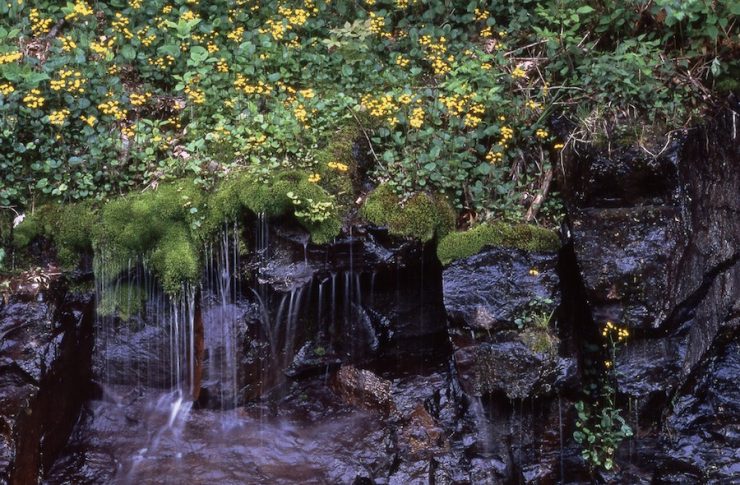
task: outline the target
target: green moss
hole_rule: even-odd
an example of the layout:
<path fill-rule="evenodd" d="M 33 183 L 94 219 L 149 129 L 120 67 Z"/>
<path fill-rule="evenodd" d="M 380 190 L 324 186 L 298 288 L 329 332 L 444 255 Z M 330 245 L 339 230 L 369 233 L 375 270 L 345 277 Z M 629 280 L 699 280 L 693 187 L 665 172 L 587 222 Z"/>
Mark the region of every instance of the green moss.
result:
<path fill-rule="evenodd" d="M 113 285 L 109 287 L 102 293 L 102 297 L 98 305 L 97 310 L 98 314 L 104 316 L 111 316 L 116 315 L 124 320 L 128 320 L 133 316 L 142 312 L 147 296 L 143 288 L 134 284 L 123 283 L 119 285 Z"/>
<path fill-rule="evenodd" d="M 27 215 L 23 222 L 13 229 L 13 244 L 16 248 L 21 249 L 26 247 L 35 239 L 43 234 L 43 224 L 38 215 Z"/>
<path fill-rule="evenodd" d="M 440 195 L 433 195 L 423 192 L 414 194 L 411 198 L 404 202 L 400 200 L 391 187 L 384 185 L 379 185 L 368 197 L 361 211 L 362 216 L 369 222 L 379 226 L 386 226 L 391 234 L 406 237 L 412 237 L 425 242 L 437 237 L 442 237 L 455 227 L 455 213 L 445 198 Z"/>
<path fill-rule="evenodd" d="M 450 233 L 439 242 L 437 253 L 439 260 L 446 265 L 453 261 L 474 255 L 481 251 L 486 245 L 517 248 L 529 251 L 556 251 L 560 246 L 560 241 L 556 233 L 551 230 L 532 225 L 511 225 L 504 223 L 495 223 L 491 224 L 482 224 L 468 231 Z"/>
<path fill-rule="evenodd" d="M 179 225 L 171 225 L 162 239 L 158 242 L 151 255 L 151 262 L 156 273 L 159 277 L 165 290 L 170 293 L 178 293 L 183 283 L 196 283 L 200 275 L 200 264 L 199 251 L 192 242 L 186 228 Z"/>
<path fill-rule="evenodd" d="M 529 327 L 520 334 L 521 341 L 534 352 L 551 357 L 556 357 L 560 340 L 546 327 Z"/>

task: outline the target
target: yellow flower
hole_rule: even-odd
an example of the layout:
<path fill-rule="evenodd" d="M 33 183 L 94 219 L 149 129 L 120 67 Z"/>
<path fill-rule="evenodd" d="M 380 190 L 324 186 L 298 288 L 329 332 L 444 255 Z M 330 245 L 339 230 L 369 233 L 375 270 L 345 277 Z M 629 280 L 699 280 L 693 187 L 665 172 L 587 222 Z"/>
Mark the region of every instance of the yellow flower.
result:
<path fill-rule="evenodd" d="M 553 145 L 553 149 L 558 150 L 562 150 L 564 148 L 564 144 L 562 143 L 557 143 Z"/>
<path fill-rule="evenodd" d="M 533 268 L 529 270 L 529 274 L 532 276 L 538 276 L 540 274 L 538 270 L 535 268 Z"/>
<path fill-rule="evenodd" d="M 0 54 L 0 65 L 5 64 L 11 63 L 22 59 L 23 54 L 17 51 L 12 51 L 14 52 L 9 52 L 4 54 Z"/>
<path fill-rule="evenodd" d="M 92 115 L 86 116 L 83 115 L 79 118 L 84 122 L 88 125 L 88 126 L 93 127 L 98 119 L 96 117 Z"/>
<path fill-rule="evenodd" d="M 1 94 L 6 97 L 13 93 L 15 89 L 12 84 L 8 83 L 0 83 L 0 94 Z"/>
<path fill-rule="evenodd" d="M 326 165 L 330 168 L 341 172 L 347 172 L 349 168 L 346 164 L 339 162 L 330 162 Z"/>
<path fill-rule="evenodd" d="M 549 133 L 547 130 L 543 129 L 538 129 L 535 134 L 537 138 L 545 140 L 543 139 L 545 139 L 549 137 Z"/>
<path fill-rule="evenodd" d="M 151 93 L 141 93 L 143 94 L 136 93 L 132 93 L 129 97 L 131 104 L 135 106 L 142 106 L 147 103 L 147 102 L 151 97 Z"/>
<path fill-rule="evenodd" d="M 64 109 L 52 111 L 49 115 L 49 120 L 50 124 L 57 126 L 62 126 L 65 122 L 70 113 L 68 109 Z"/>
<path fill-rule="evenodd" d="M 527 74 L 526 73 L 523 69 L 518 66 L 512 71 L 512 76 L 515 78 L 526 78 Z"/>
<path fill-rule="evenodd" d="M 309 175 L 308 180 L 308 181 L 312 183 L 316 183 L 320 181 L 321 180 L 321 176 L 317 173 L 316 173 Z"/>
<path fill-rule="evenodd" d="M 41 94 L 40 89 L 32 89 L 23 99 L 24 104 L 29 108 L 34 109 L 42 108 L 45 102 L 45 98 Z"/>
<path fill-rule="evenodd" d="M 419 128 L 423 125 L 425 112 L 422 108 L 417 107 L 413 111 L 411 116 L 409 120 L 409 125 L 414 128 Z"/>

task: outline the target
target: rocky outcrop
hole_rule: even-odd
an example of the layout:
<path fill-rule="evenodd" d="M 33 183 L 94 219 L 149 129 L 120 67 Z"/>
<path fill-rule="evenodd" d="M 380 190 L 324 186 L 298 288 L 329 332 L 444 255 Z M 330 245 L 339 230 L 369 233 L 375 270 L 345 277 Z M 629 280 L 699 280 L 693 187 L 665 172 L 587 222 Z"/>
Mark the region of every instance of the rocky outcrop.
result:
<path fill-rule="evenodd" d="M 90 381 L 90 359 L 93 342 L 92 326 L 94 305 L 91 293 L 69 291 L 65 282 L 56 280 L 49 290 L 43 291 L 30 301 L 19 296 L 12 297 L 0 309 L 0 482 L 21 485 L 37 483 L 50 467 L 65 444 L 88 392 L 87 387 Z"/>
<path fill-rule="evenodd" d="M 607 156 L 586 155 L 572 159 L 565 172 L 573 246 L 595 329 L 584 329 L 585 334 L 599 329 L 609 321 L 631 330 L 627 343 L 618 346 L 615 364 L 618 392 L 633 403 L 632 425 L 644 439 L 637 451 L 639 466 L 630 468 L 644 479 L 689 482 L 725 480 L 740 469 L 736 442 L 726 432 L 736 426 L 740 415 L 732 407 L 722 406 L 726 412 L 717 412 L 717 403 L 736 401 L 737 397 L 721 382 L 735 370 L 729 351 L 737 346 L 737 332 L 727 330 L 735 325 L 740 279 L 740 140 L 735 128 L 738 115 L 728 110 L 703 128 L 673 133 L 663 151 L 656 156 L 637 150 L 627 150 Z M 708 423 L 724 423 L 723 431 L 713 435 Z"/>

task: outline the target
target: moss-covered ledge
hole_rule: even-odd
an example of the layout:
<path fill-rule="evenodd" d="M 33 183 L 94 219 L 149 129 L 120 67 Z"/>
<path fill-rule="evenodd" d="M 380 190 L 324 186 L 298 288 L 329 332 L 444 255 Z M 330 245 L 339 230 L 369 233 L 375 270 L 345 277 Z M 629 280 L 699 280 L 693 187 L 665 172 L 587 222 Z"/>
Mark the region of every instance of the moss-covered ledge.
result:
<path fill-rule="evenodd" d="M 208 191 L 189 178 L 161 184 L 157 190 L 132 193 L 95 205 L 88 202 L 67 205 L 51 204 L 40 207 L 13 231 L 15 248 L 23 249 L 41 235 L 55 244 L 60 265 L 73 269 L 79 262 L 81 254 L 96 253 L 96 275 L 107 280 L 114 278 L 128 267 L 128 262 L 143 257 L 151 266 L 168 293 L 178 293 L 185 283 L 196 283 L 201 276 L 203 244 L 217 234 L 224 222 L 237 219 L 249 212 L 256 214 L 263 213 L 270 217 L 291 215 L 309 232 L 313 243 L 320 244 L 329 243 L 341 231 L 341 217 L 333 197 L 311 179 L 309 174 L 297 171 L 288 171 L 269 177 L 260 177 L 244 172 L 234 173 Z"/>
<path fill-rule="evenodd" d="M 390 186 L 382 184 L 370 193 L 361 209 L 360 214 L 365 220 L 375 225 L 387 227 L 390 234 L 397 236 L 414 238 L 423 242 L 442 237 L 455 228 L 456 213 L 443 195 L 418 192 L 405 200 L 400 199 Z"/>
<path fill-rule="evenodd" d="M 496 246 L 516 248 L 528 251 L 542 252 L 559 250 L 560 244 L 560 239 L 555 231 L 538 226 L 525 224 L 513 225 L 501 222 L 494 223 L 484 223 L 467 231 L 450 233 L 441 239 L 437 247 L 437 255 L 442 264 L 447 265 L 456 260 L 472 256 L 478 253 L 486 246 Z"/>

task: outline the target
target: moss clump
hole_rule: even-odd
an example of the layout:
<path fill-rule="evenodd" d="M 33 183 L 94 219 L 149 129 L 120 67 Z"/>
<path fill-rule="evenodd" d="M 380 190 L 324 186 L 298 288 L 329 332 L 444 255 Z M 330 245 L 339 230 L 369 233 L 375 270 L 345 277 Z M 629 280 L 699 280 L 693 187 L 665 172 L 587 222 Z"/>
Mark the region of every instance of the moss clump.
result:
<path fill-rule="evenodd" d="M 199 280 L 201 264 L 198 251 L 192 241 L 186 227 L 176 224 L 170 226 L 151 254 L 151 262 L 156 271 L 160 276 L 165 291 L 172 293 L 177 293 L 184 283 L 194 284 Z"/>
<path fill-rule="evenodd" d="M 261 179 L 245 173 L 236 174 L 222 183 L 210 197 L 208 202 L 209 210 L 203 226 L 207 232 L 214 231 L 226 220 L 234 219 L 246 211 L 258 214 L 263 213 L 270 218 L 293 213 L 300 224 L 309 232 L 314 243 L 321 244 L 331 241 L 341 230 L 341 220 L 332 197 L 320 186 L 309 181 L 307 174 L 295 171 L 288 171 L 276 175 L 268 179 Z M 287 194 L 291 193 L 298 200 L 305 202 L 310 201 L 314 203 L 331 203 L 331 208 L 327 218 L 320 221 L 309 217 L 296 214 L 294 202 Z"/>
<path fill-rule="evenodd" d="M 160 186 L 156 191 L 132 194 L 108 202 L 103 208 L 101 220 L 95 235 L 96 246 L 107 263 L 97 268 L 108 273 L 100 276 L 109 280 L 117 275 L 110 268 L 124 270 L 128 260 L 142 256 L 148 259 L 167 292 L 178 293 L 183 282 L 196 282 L 200 273 L 200 252 L 194 242 L 199 238 L 194 231 L 196 215 L 204 202 L 204 196 L 192 180 L 185 180 Z"/>
<path fill-rule="evenodd" d="M 379 185 L 368 197 L 361 211 L 362 216 L 370 223 L 380 226 L 386 226 L 391 234 L 399 236 L 416 238 L 424 242 L 431 240 L 436 237 L 441 238 L 454 228 L 455 222 L 455 212 L 443 196 L 419 192 L 404 202 L 399 198 L 389 185 Z"/>
<path fill-rule="evenodd" d="M 33 214 L 27 217 L 13 232 L 13 244 L 20 249 L 25 248 L 35 239 L 42 236 L 53 242 L 57 249 L 58 259 L 63 268 L 72 268 L 79 262 L 80 254 L 87 253 L 92 253 L 92 233 L 96 224 L 97 216 L 95 208 L 91 203 L 85 202 L 75 204 L 42 206 Z"/>
<path fill-rule="evenodd" d="M 133 284 L 124 283 L 119 285 L 112 285 L 105 290 L 99 303 L 97 309 L 98 314 L 102 316 L 111 316 L 116 315 L 123 320 L 128 320 L 134 315 L 142 313 L 147 296 L 145 291 L 141 286 Z"/>
<path fill-rule="evenodd" d="M 437 254 L 440 261 L 446 265 L 453 261 L 474 255 L 481 251 L 486 245 L 516 248 L 531 251 L 556 251 L 560 246 L 560 239 L 554 231 L 533 225 L 511 225 L 504 223 L 494 223 L 492 224 L 482 224 L 468 231 L 451 233 L 442 239 L 437 248 Z"/>
<path fill-rule="evenodd" d="M 13 232 L 13 244 L 16 248 L 21 249 L 27 247 L 35 239 L 43 234 L 43 222 L 38 214 L 27 215 L 23 222 L 16 227 Z"/>

